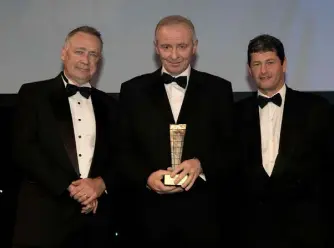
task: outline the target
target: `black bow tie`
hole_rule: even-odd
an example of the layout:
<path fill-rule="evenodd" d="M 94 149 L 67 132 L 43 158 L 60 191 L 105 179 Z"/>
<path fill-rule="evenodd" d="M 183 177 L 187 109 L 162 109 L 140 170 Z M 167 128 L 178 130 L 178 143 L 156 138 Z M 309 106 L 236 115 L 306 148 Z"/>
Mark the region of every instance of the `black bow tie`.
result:
<path fill-rule="evenodd" d="M 79 87 L 75 85 L 69 83 L 67 78 L 62 71 L 62 76 L 66 83 L 66 92 L 68 97 L 75 95 L 78 92 L 84 97 L 87 99 L 90 97 L 91 93 L 91 88 L 89 87 Z"/>
<path fill-rule="evenodd" d="M 262 108 L 266 106 L 269 102 L 271 102 L 277 105 L 277 106 L 281 106 L 282 102 L 282 99 L 280 94 L 279 93 L 270 98 L 267 98 L 263 96 L 259 95 L 258 98 L 257 97 L 259 107 Z"/>
<path fill-rule="evenodd" d="M 180 87 L 185 88 L 186 88 L 187 82 L 187 76 L 184 76 L 174 77 L 166 73 L 163 73 L 162 76 L 164 84 L 168 84 L 174 82 L 176 82 Z"/>
<path fill-rule="evenodd" d="M 84 97 L 87 99 L 90 97 L 91 93 L 91 88 L 89 87 L 79 87 L 75 85 L 69 84 L 69 82 L 66 86 L 66 90 L 68 97 L 75 95 L 78 92 Z"/>

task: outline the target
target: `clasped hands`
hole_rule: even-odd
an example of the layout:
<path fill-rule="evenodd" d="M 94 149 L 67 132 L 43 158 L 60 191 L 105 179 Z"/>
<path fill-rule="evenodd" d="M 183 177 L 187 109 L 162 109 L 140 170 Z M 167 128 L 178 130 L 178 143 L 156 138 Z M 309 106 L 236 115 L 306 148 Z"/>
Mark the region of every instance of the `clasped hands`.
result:
<path fill-rule="evenodd" d="M 177 193 L 185 191 L 189 191 L 198 177 L 202 172 L 201 164 L 199 160 L 195 158 L 196 159 L 191 159 L 183 161 L 182 163 L 178 165 L 175 169 L 169 168 L 166 170 L 159 170 L 151 173 L 147 181 L 147 186 L 152 190 L 160 194 L 166 194 Z M 173 182 L 177 185 L 185 176 L 189 176 L 188 177 L 185 182 L 181 186 L 168 186 L 164 185 L 162 181 L 165 175 L 169 175 L 173 178 L 178 175 Z"/>
<path fill-rule="evenodd" d="M 100 177 L 96 177 L 98 178 L 86 178 L 77 180 L 72 182 L 68 189 L 69 192 L 71 197 L 77 201 L 82 205 L 81 213 L 87 214 L 91 212 L 95 214 L 97 210 L 98 202 L 97 198 L 101 196 L 104 191 L 105 191 L 106 187 L 102 178 Z"/>

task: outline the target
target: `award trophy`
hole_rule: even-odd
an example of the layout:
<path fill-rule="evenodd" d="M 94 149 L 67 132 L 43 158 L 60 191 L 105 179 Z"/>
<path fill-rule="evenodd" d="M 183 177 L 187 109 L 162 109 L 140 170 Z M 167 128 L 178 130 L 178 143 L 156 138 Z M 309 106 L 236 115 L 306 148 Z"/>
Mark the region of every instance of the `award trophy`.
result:
<path fill-rule="evenodd" d="M 186 124 L 171 124 L 170 127 L 170 135 L 171 155 L 171 166 L 173 170 L 174 170 L 176 166 L 178 166 L 181 162 L 183 147 L 185 134 L 186 132 Z M 177 175 L 173 178 L 170 177 L 170 175 L 165 175 L 164 178 L 164 184 L 167 185 L 172 186 L 170 185 L 175 185 L 174 180 L 179 176 Z M 177 185 L 181 185 L 186 181 L 187 177 L 186 175 Z"/>

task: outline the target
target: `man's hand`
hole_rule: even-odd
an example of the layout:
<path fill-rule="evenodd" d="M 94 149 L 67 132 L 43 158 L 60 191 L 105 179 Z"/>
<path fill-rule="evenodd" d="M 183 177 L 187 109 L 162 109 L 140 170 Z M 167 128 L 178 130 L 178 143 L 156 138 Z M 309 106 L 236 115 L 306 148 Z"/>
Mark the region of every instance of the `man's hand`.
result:
<path fill-rule="evenodd" d="M 94 215 L 95 214 L 97 210 L 98 202 L 97 198 L 96 200 L 93 201 L 87 205 L 83 205 L 81 212 L 82 213 L 87 214 L 91 212 L 92 210 Z"/>
<path fill-rule="evenodd" d="M 76 181 L 72 182 L 72 183 L 68 188 L 71 197 L 72 197 L 79 202 L 84 205 L 88 205 L 89 204 L 96 199 L 101 196 L 104 191 L 105 191 L 106 187 L 102 178 L 98 177 L 93 179 L 89 178 L 80 179 Z"/>
<path fill-rule="evenodd" d="M 182 184 L 182 188 L 186 190 L 187 191 L 189 191 L 198 177 L 202 172 L 202 170 L 200 162 L 198 159 L 189 159 L 191 160 L 186 160 L 184 161 L 175 168 L 170 175 L 173 178 L 178 174 L 177 178 L 175 179 L 174 183 L 177 184 L 186 176 L 188 176 L 188 177 L 184 183 Z"/>
<path fill-rule="evenodd" d="M 170 175 L 171 173 L 170 171 L 166 170 L 159 170 L 152 173 L 151 174 L 148 179 L 147 182 L 148 187 L 159 194 L 169 194 L 176 193 L 184 191 L 183 188 L 182 188 L 178 186 L 165 186 L 161 180 L 163 179 L 164 175 Z"/>

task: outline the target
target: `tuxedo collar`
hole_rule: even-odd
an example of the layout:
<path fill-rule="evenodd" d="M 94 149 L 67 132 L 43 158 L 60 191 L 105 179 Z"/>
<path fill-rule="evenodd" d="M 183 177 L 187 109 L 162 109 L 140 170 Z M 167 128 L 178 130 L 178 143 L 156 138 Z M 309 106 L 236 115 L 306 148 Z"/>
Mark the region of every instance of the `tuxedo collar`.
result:
<path fill-rule="evenodd" d="M 177 122 L 181 124 L 186 122 L 190 115 L 194 114 L 199 103 L 198 99 L 200 98 L 201 90 L 202 85 L 207 82 L 201 81 L 201 77 L 199 72 L 192 68 L 190 68 L 189 82 L 187 88 L 179 115 Z M 148 80 L 152 83 L 148 85 L 149 87 L 149 94 L 154 102 L 153 106 L 157 106 L 160 110 L 161 114 L 163 115 L 165 120 L 170 124 L 175 123 L 174 119 L 167 94 L 161 77 L 162 68 L 161 67 L 149 75 L 152 78 Z"/>

